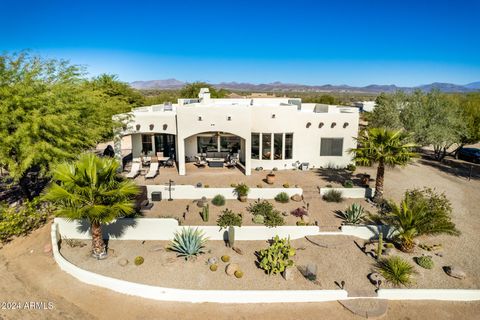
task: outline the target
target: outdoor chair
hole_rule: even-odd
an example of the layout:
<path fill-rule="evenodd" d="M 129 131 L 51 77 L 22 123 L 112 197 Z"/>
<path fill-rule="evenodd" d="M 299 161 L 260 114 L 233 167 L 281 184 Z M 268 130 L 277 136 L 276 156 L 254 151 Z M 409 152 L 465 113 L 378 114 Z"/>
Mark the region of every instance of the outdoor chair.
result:
<path fill-rule="evenodd" d="M 207 163 L 206 161 L 201 159 L 201 157 L 197 156 L 195 156 L 195 165 L 199 168 L 203 168 L 205 167 Z"/>
<path fill-rule="evenodd" d="M 236 167 L 237 163 L 237 159 L 236 159 L 232 157 L 231 157 L 229 161 L 227 162 L 226 167 L 229 169 L 234 169 Z"/>
<path fill-rule="evenodd" d="M 131 178 L 132 179 L 136 177 L 140 172 L 140 166 L 141 164 L 137 162 L 133 162 L 132 165 L 130 172 L 126 175 L 127 178 Z"/>
<path fill-rule="evenodd" d="M 165 162 L 164 166 L 167 167 L 174 167 L 174 160 L 171 158 L 170 158 L 166 161 Z"/>
<path fill-rule="evenodd" d="M 157 175 L 159 167 L 159 163 L 157 162 L 152 162 L 150 165 L 148 173 L 145 176 L 146 179 L 150 178 L 154 178 Z"/>

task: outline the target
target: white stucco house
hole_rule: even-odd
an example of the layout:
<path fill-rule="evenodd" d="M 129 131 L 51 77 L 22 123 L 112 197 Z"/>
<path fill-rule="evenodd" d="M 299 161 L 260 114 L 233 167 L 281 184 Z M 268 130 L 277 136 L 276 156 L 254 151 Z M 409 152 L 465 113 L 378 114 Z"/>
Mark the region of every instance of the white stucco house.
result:
<path fill-rule="evenodd" d="M 122 136 L 131 135 L 132 152 L 133 158 L 145 155 L 170 157 L 174 159 L 180 176 L 187 174 L 185 163 L 199 159 L 222 158 L 232 154 L 237 155 L 246 175 L 250 175 L 252 169 L 261 168 L 270 170 L 275 168 L 279 170 L 297 168 L 303 163 L 308 163 L 308 167 L 345 166 L 351 163 L 352 157 L 348 150 L 355 147 L 359 120 L 358 108 L 308 103 L 302 103 L 300 98 L 243 98 L 215 99 L 211 98 L 208 89 L 201 89 L 198 99 L 178 99 L 177 104 L 167 104 L 142 107 L 133 109 L 128 115 L 130 120 L 117 135 Z M 121 150 L 120 139 L 116 139 L 117 143 L 114 150 Z"/>

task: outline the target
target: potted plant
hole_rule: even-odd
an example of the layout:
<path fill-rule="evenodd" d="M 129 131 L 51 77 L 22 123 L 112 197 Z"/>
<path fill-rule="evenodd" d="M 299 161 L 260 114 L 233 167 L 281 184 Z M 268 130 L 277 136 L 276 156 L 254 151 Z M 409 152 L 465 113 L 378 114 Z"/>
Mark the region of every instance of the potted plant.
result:
<path fill-rule="evenodd" d="M 250 190 L 250 189 L 246 184 L 242 183 L 240 184 L 238 184 L 234 189 L 234 191 L 238 198 L 241 202 L 246 202 L 247 200 L 247 196 Z"/>
<path fill-rule="evenodd" d="M 273 184 L 275 181 L 275 175 L 272 170 L 268 175 L 267 173 L 266 179 L 268 184 Z"/>

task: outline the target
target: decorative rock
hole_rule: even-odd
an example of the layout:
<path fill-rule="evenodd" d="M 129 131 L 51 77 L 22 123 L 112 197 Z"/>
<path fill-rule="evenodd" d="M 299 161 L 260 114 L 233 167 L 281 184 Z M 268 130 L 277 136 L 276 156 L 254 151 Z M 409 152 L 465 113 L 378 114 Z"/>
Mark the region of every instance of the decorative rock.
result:
<path fill-rule="evenodd" d="M 293 268 L 287 268 L 282 272 L 282 276 L 285 280 L 290 281 L 294 279 L 294 275 Z"/>
<path fill-rule="evenodd" d="M 301 218 L 301 220 L 305 223 L 309 223 L 310 221 L 310 217 L 307 215 L 303 215 Z"/>
<path fill-rule="evenodd" d="M 207 264 L 209 265 L 213 265 L 218 263 L 218 259 L 215 257 L 211 257 L 207 260 Z"/>
<path fill-rule="evenodd" d="M 160 245 L 155 245 L 157 246 L 152 246 L 149 251 L 152 252 L 164 251 L 164 247 Z"/>
<path fill-rule="evenodd" d="M 370 281 L 373 285 L 377 285 L 378 283 L 378 281 L 380 281 L 384 282 L 384 278 L 378 273 L 376 272 L 372 272 L 367 276 Z"/>
<path fill-rule="evenodd" d="M 449 276 L 459 279 L 464 279 L 466 278 L 466 274 L 463 270 L 458 267 L 454 266 L 446 266 L 445 265 L 444 270 Z"/>
<path fill-rule="evenodd" d="M 316 264 L 309 264 L 305 266 L 307 267 L 299 268 L 299 269 L 304 277 L 309 280 L 313 282 L 314 281 L 316 281 L 317 277 L 317 269 L 318 269 Z"/>
<path fill-rule="evenodd" d="M 118 260 L 118 264 L 123 267 L 127 265 L 129 262 L 126 258 L 122 258 Z"/>
<path fill-rule="evenodd" d="M 443 252 L 439 252 L 435 253 L 435 255 L 439 257 L 443 257 Z"/>
<path fill-rule="evenodd" d="M 52 252 L 52 245 L 49 243 L 48 243 L 44 245 L 43 253 L 44 251 L 44 253 L 48 253 Z"/>
<path fill-rule="evenodd" d="M 291 199 L 293 201 L 298 202 L 302 201 L 302 196 L 298 194 L 296 194 L 292 196 Z"/>
<path fill-rule="evenodd" d="M 285 211 L 284 212 L 283 210 L 282 215 L 286 217 L 287 216 L 289 216 L 289 213 Z"/>
<path fill-rule="evenodd" d="M 225 270 L 226 274 L 230 276 L 234 275 L 235 271 L 239 270 L 239 268 L 238 264 L 232 263 L 230 264 L 228 264 Z"/>

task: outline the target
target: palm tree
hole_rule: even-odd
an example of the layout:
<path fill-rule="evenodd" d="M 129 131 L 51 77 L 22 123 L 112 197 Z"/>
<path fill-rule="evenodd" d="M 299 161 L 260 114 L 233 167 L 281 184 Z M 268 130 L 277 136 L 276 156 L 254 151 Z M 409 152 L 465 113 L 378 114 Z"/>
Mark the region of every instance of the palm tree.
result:
<path fill-rule="evenodd" d="M 410 136 L 402 130 L 391 130 L 383 128 L 369 128 L 362 131 L 357 139 L 358 147 L 349 151 L 354 154 L 354 161 L 360 165 L 370 166 L 376 163 L 378 164 L 376 177 L 374 201 L 379 204 L 383 198 L 385 166 L 394 167 L 397 165 L 405 165 L 410 162 L 412 158 L 417 157 L 417 154 L 411 150 L 417 146 L 410 142 Z"/>
<path fill-rule="evenodd" d="M 385 222 L 395 228 L 395 237 L 399 244 L 402 251 L 408 252 L 412 252 L 415 245 L 414 238 L 418 236 L 425 235 L 445 234 L 454 235 L 459 235 L 460 233 L 456 228 L 450 217 L 448 210 L 444 210 L 436 208 L 423 198 L 416 198 L 414 194 L 406 193 L 405 198 L 398 207 L 395 203 L 390 203 L 391 210 L 386 217 Z M 436 201 L 436 199 L 431 199 L 431 201 Z"/>
<path fill-rule="evenodd" d="M 76 161 L 72 163 L 62 163 L 55 170 L 53 176 L 53 182 L 43 198 L 55 204 L 57 208 L 57 215 L 73 220 L 82 219 L 87 219 L 91 225 L 92 243 L 92 256 L 98 259 L 106 258 L 106 250 L 102 235 L 102 224 L 109 223 L 118 218 L 134 212 L 134 203 L 133 198 L 138 192 L 138 187 L 131 181 L 125 180 L 116 173 L 119 165 L 113 158 L 100 158 L 93 154 L 84 154 Z"/>

